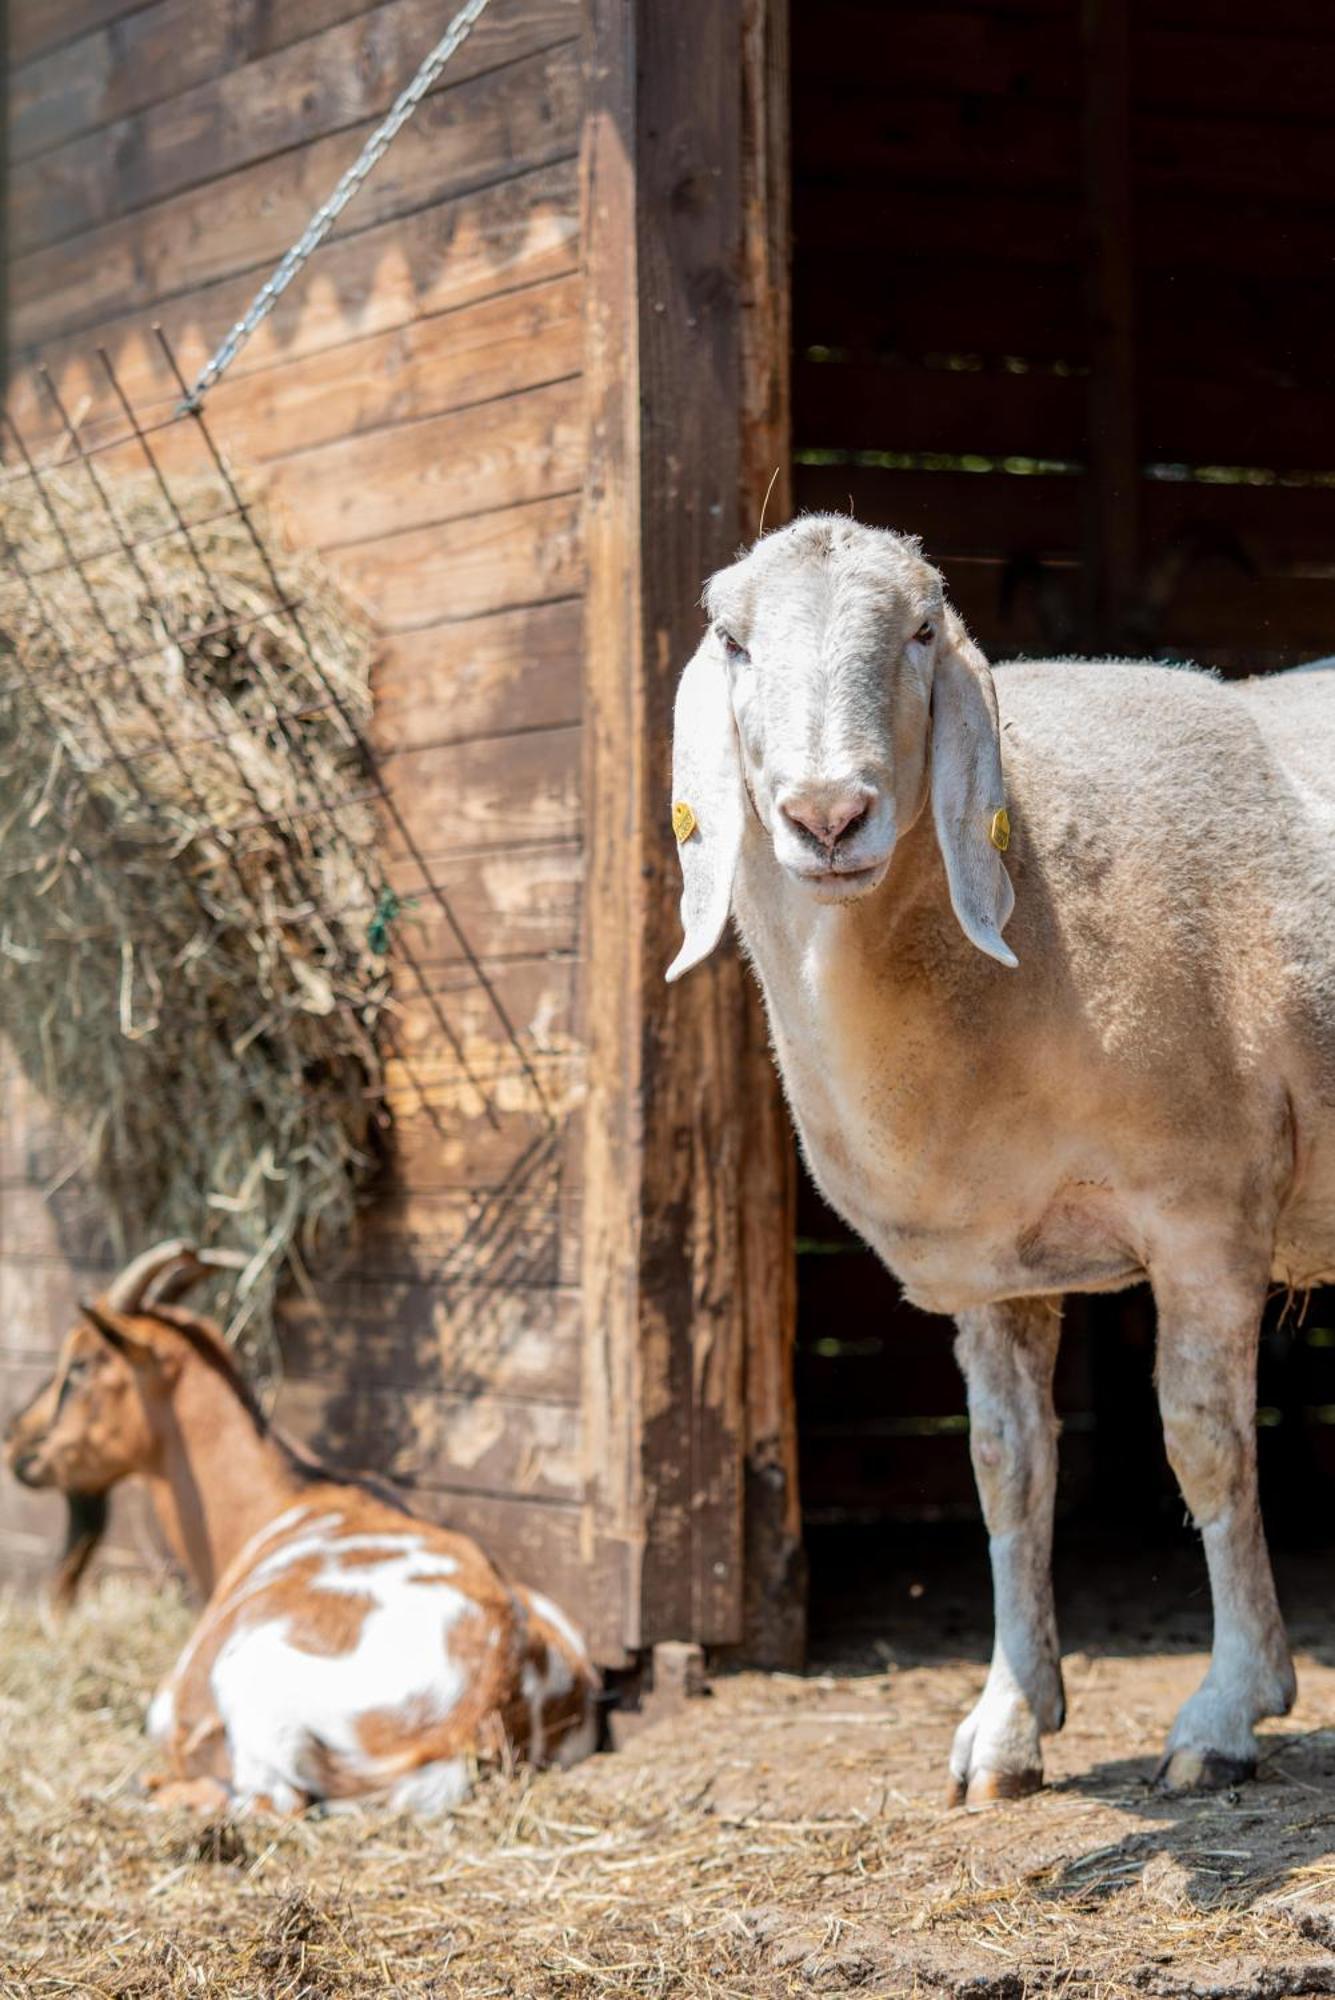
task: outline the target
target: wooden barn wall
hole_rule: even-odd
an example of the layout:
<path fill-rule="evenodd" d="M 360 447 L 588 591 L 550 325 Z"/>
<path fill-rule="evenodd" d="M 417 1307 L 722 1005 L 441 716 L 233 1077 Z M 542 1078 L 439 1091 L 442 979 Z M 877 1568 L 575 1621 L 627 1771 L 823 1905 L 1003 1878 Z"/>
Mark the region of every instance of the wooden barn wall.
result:
<path fill-rule="evenodd" d="M 1276 664 L 1329 649 L 1334 633 L 1335 389 L 1328 338 L 1335 194 L 1335 15 L 1304 0 L 1262 9 L 1221 0 L 1053 0 L 840 0 L 793 9 L 797 499 L 920 532 L 982 638 L 1000 652 L 1037 644 L 1108 643 L 1108 619 L 1088 611 L 1090 507 L 1099 454 L 1128 441 L 1139 476 L 1118 511 L 1139 524 L 1131 598 L 1115 619 L 1122 641 L 1229 664 Z M 1120 337 L 1131 349 L 1123 406 L 1106 401 Z M 1126 272 L 1099 268 L 1099 248 L 1116 209 L 1125 218 L 1110 247 Z M 1082 17 L 1112 26 L 1112 46 L 1082 37 Z M 1124 134 L 1102 114 L 1124 92 Z"/>
<path fill-rule="evenodd" d="M 496 0 L 334 232 L 210 399 L 210 423 L 231 459 L 264 475 L 299 542 L 316 549 L 384 630 L 374 729 L 386 779 L 564 1122 L 551 1142 L 473 973 L 412 866 L 391 851 L 391 879 L 420 903 L 415 945 L 434 993 L 479 1067 L 502 1077 L 499 1130 L 469 1116 L 431 1005 L 403 981 L 401 1031 L 417 1081 L 391 1065 L 392 1157 L 385 1189 L 337 1274 L 288 1317 L 280 1413 L 301 1436 L 407 1479 L 425 1504 L 581 1606 L 577 1147 L 567 1129 L 581 1089 L 576 983 L 580 911 L 582 344 L 577 158 L 581 104 L 578 0 Z M 34 439 L 52 434 L 33 360 L 39 354 L 89 431 L 109 415 L 96 349 L 109 349 L 128 394 L 149 418 L 166 415 L 173 395 L 149 329 L 160 320 L 189 373 L 203 362 L 441 31 L 438 0 L 277 0 L 270 7 L 169 0 L 9 0 L 9 408 Z M 77 1147 L 9 1066 L 0 1081 L 0 1416 L 29 1393 L 75 1304 L 106 1275 L 108 1246 L 76 1173 Z M 0 1479 L 0 1574 L 44 1561 L 58 1526 L 52 1505 Z"/>
<path fill-rule="evenodd" d="M 1335 301 L 1335 14 L 1303 0 L 1258 7 L 1238 0 L 881 0 L 793 6 L 795 501 L 920 535 L 973 629 L 992 656 L 1049 650 L 1168 652 L 1244 673 L 1335 652 L 1335 362 L 1328 330 Z M 800 1195 L 798 1391 L 807 1528 L 975 1513 L 963 1401 L 948 1325 L 902 1307 L 895 1283 L 806 1186 Z M 1147 1503 L 1181 1517 L 1153 1422 L 1151 1319 L 1140 1294 L 1119 1302 L 1071 1301 L 1058 1383 L 1064 1502 L 1115 1501 L 1125 1520 L 1125 1454 L 1143 1449 L 1163 1474 L 1140 1488 Z M 1262 1349 L 1262 1454 L 1272 1520 L 1329 1491 L 1335 1341 L 1328 1295 L 1301 1326 L 1276 1324 Z"/>

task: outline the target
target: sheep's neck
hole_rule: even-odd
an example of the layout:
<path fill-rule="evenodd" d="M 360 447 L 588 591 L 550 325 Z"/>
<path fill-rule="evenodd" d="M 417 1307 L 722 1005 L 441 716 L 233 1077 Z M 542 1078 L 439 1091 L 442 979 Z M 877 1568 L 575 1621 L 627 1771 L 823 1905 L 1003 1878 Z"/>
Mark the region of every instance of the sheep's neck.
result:
<path fill-rule="evenodd" d="M 199 1361 L 188 1361 L 161 1416 L 159 1462 L 147 1478 L 151 1497 L 163 1533 L 204 1597 L 209 1597 L 217 1581 L 244 1545 L 290 1504 L 301 1483 L 275 1438 L 258 1430 L 253 1418 L 225 1383 Z"/>

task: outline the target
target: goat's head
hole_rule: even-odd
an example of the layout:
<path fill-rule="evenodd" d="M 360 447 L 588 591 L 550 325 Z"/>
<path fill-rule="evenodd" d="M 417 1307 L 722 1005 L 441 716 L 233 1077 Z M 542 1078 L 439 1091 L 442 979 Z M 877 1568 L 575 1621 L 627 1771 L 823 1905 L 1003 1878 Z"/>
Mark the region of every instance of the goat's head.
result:
<path fill-rule="evenodd" d="M 161 1413 L 182 1361 L 181 1343 L 170 1330 L 146 1315 L 146 1309 L 161 1307 L 219 1268 L 234 1268 L 238 1260 L 230 1253 L 198 1250 L 185 1241 L 158 1244 L 126 1268 L 96 1303 L 85 1305 L 62 1345 L 52 1377 L 10 1421 L 4 1439 L 5 1458 L 23 1484 L 87 1498 L 103 1495 L 122 1478 L 151 1468 L 159 1450 Z"/>
<path fill-rule="evenodd" d="M 852 902 L 877 889 L 887 873 L 896 842 L 930 802 L 955 914 L 976 947 L 1008 966 L 1016 961 L 1000 935 L 1014 901 L 999 851 L 1007 837 L 995 695 L 988 665 L 945 598 L 941 576 L 921 556 L 916 541 L 834 516 L 808 516 L 757 542 L 745 556 L 710 580 L 704 595 L 711 628 L 683 674 L 677 697 L 674 743 L 674 817 L 683 869 L 685 945 L 667 976 L 677 978 L 711 951 L 725 928 L 748 809 L 753 810 L 785 875 L 821 903 Z"/>

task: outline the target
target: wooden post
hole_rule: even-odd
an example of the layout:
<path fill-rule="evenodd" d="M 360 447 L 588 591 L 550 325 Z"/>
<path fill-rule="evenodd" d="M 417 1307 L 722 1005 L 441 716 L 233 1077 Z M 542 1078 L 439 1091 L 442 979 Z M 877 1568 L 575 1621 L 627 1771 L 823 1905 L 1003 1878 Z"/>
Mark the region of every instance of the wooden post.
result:
<path fill-rule="evenodd" d="M 793 1670 L 804 1663 L 806 1639 L 806 1575 L 801 1529 L 794 1370 L 796 1319 L 796 1156 L 786 1109 L 773 1083 L 773 1062 L 758 988 L 746 982 L 749 1099 L 757 1124 L 742 1193 L 746 1315 L 745 1591 L 743 1653 L 754 1664 Z M 791 191 L 788 0 L 743 0 L 743 113 L 742 528 L 748 539 L 791 518 Z"/>
<path fill-rule="evenodd" d="M 758 1219 L 785 1216 L 791 1152 L 772 1069 L 758 1062 L 747 978 L 731 946 L 672 989 L 662 977 L 678 943 L 679 873 L 668 821 L 672 701 L 679 672 L 703 629 L 698 597 L 704 577 L 734 555 L 743 532 L 745 346 L 739 288 L 747 261 L 743 182 L 742 12 L 739 0 L 586 0 L 587 99 L 583 167 L 590 445 L 586 513 L 586 1041 L 589 1065 L 583 1247 L 588 1545 L 619 1548 L 626 1593 L 612 1634 L 592 1620 L 600 1657 L 669 1639 L 733 1645 L 743 1639 L 747 1366 L 749 1282 L 764 1264 Z M 776 1341 L 786 1339 L 782 1282 L 763 1313 Z M 776 1268 L 792 1256 L 791 1228 L 771 1249 Z"/>
<path fill-rule="evenodd" d="M 1140 585 L 1140 463 L 1136 377 L 1135 278 L 1131 172 L 1131 72 L 1127 0 L 1084 0 L 1085 176 L 1090 352 L 1088 518 L 1086 545 L 1088 644 L 1114 648 L 1129 635 Z"/>

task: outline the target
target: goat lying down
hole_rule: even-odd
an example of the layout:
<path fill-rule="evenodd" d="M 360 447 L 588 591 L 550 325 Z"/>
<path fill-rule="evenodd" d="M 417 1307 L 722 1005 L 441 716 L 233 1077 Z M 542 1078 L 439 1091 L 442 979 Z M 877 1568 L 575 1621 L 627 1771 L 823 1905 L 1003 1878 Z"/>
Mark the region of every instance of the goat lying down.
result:
<path fill-rule="evenodd" d="M 295 1449 L 265 1422 L 214 1326 L 170 1303 L 209 1269 L 209 1253 L 171 1242 L 143 1255 L 79 1321 L 64 1342 L 54 1377 L 10 1423 L 5 1454 L 21 1481 L 95 1500 L 128 1475 L 145 1479 L 164 1532 L 207 1601 L 196 1631 L 151 1705 L 148 1727 L 169 1761 L 156 1801 L 295 1811 L 315 1801 L 373 1797 L 402 1809 L 443 1812 L 467 1794 L 476 1759 L 507 1756 L 571 1764 L 595 1747 L 597 1681 L 580 1636 L 562 1611 L 540 1594 L 508 1584 L 475 1542 L 411 1516 L 373 1485 L 347 1482 Z M 81 1565 L 97 1530 L 83 1510 L 71 1538 Z"/>
<path fill-rule="evenodd" d="M 1148 1277 L 1159 1317 L 1157 1380 L 1167 1451 L 1204 1543 L 1216 1619 L 1207 1677 L 1176 1716 L 1160 1775 L 1169 1790 L 1228 1785 L 1255 1768 L 1255 1721 L 1289 1709 L 1295 1682 L 1258 1513 L 1254 1421 L 1257 1328 L 1269 1285 L 1309 1286 L 1335 1276 L 1335 671 L 1329 663 L 1246 684 L 1143 663 L 1053 661 L 988 668 L 913 540 L 820 515 L 771 534 L 707 585 L 708 633 L 683 675 L 676 705 L 673 818 L 682 862 L 684 945 L 668 976 L 677 978 L 714 948 L 732 912 L 764 993 L 774 1050 L 807 1160 L 820 1188 L 926 1309 L 955 1315 L 994 1579 L 997 1642 L 984 1694 L 955 1737 L 952 1795 L 974 1801 L 1022 1793 L 1041 1783 L 1041 1734 L 1060 1728 L 1065 1708 L 1049 1569 L 1057 1434 L 1051 1390 L 1064 1292 L 1112 1291 Z"/>

